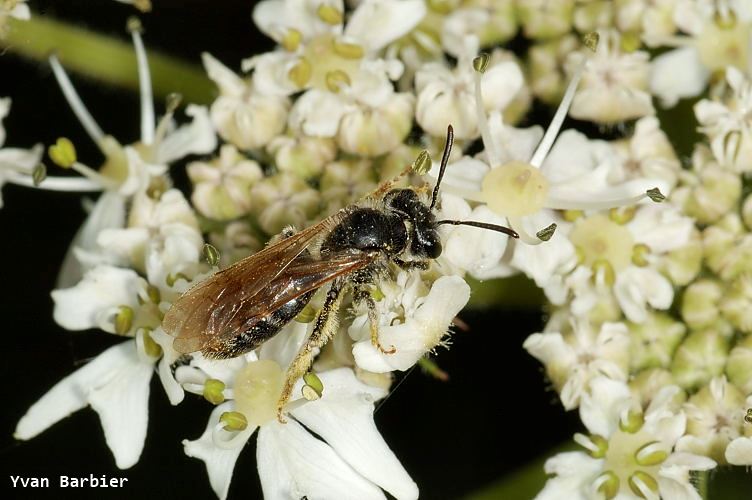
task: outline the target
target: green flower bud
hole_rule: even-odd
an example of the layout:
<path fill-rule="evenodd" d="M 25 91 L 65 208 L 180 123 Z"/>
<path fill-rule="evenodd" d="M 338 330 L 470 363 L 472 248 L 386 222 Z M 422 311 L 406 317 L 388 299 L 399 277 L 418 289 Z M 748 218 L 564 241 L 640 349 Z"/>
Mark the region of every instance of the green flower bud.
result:
<path fill-rule="evenodd" d="M 696 278 L 702 268 L 703 247 L 699 231 L 693 228 L 692 234 L 686 245 L 684 245 L 665 254 L 661 262 L 661 269 L 676 286 L 683 286 L 687 285 Z"/>
<path fill-rule="evenodd" d="M 723 293 L 723 288 L 719 282 L 711 279 L 704 279 L 692 283 L 685 291 L 682 300 L 681 311 L 682 317 L 689 327 L 697 329 L 704 327 L 713 323 L 719 316 L 720 312 L 718 306 Z"/>
<path fill-rule="evenodd" d="M 744 392 L 748 394 L 752 394 L 752 335 L 747 335 L 738 341 L 729 354 L 725 372 L 728 377 L 730 382 L 739 387 Z"/>
<path fill-rule="evenodd" d="M 668 370 L 657 368 L 651 368 L 640 372 L 632 376 L 629 382 L 630 391 L 638 397 L 642 407 L 647 407 L 650 402 L 657 392 L 663 387 L 674 383 L 673 377 Z M 684 399 L 682 395 L 681 401 L 677 401 L 677 404 L 681 404 Z M 681 394 L 684 394 L 682 390 Z"/>
<path fill-rule="evenodd" d="M 669 314 L 653 312 L 649 314 L 645 322 L 640 324 L 634 323 L 627 323 L 630 333 L 630 371 L 635 372 L 648 368 L 666 368 L 670 366 L 675 351 L 687 332 L 684 324 L 675 320 Z"/>
<path fill-rule="evenodd" d="M 672 363 L 671 370 L 677 384 L 686 389 L 696 388 L 708 382 L 715 376 L 719 375 L 723 372 L 726 362 L 729 349 L 728 343 L 722 334 L 714 330 L 704 330 L 692 333 L 684 340 L 677 350 Z"/>
<path fill-rule="evenodd" d="M 581 33 L 594 32 L 598 29 L 610 27 L 612 23 L 613 13 L 612 1 L 598 0 L 578 5 L 575 10 L 574 15 L 574 25 L 577 31 Z"/>
<path fill-rule="evenodd" d="M 552 3 L 547 0 L 529 0 L 517 4 L 518 12 L 518 18 L 523 28 L 525 36 L 532 39 L 547 39 L 559 36 L 570 32 L 572 27 L 572 20 L 575 0 L 565 0 Z"/>
<path fill-rule="evenodd" d="M 745 333 L 752 333 L 752 275 L 743 275 L 735 280 L 726 290 L 720 302 L 720 308 L 723 315 L 735 328 Z"/>
<path fill-rule="evenodd" d="M 741 178 L 736 174 L 713 164 L 706 166 L 697 176 L 696 184 L 692 186 L 686 199 L 684 208 L 686 214 L 696 219 L 699 224 L 711 224 L 736 207 L 741 195 Z"/>

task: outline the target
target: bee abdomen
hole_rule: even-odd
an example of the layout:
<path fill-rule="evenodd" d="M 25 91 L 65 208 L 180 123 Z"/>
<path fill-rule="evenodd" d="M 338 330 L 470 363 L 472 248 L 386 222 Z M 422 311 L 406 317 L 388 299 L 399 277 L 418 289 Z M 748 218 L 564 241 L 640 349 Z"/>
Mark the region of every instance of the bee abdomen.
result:
<path fill-rule="evenodd" d="M 217 341 L 205 346 L 202 352 L 207 358 L 218 359 L 224 359 L 237 357 L 256 348 L 277 334 L 284 326 L 295 318 L 309 302 L 316 290 L 312 290 L 288 302 L 268 315 L 240 334 L 229 338 L 218 338 Z"/>

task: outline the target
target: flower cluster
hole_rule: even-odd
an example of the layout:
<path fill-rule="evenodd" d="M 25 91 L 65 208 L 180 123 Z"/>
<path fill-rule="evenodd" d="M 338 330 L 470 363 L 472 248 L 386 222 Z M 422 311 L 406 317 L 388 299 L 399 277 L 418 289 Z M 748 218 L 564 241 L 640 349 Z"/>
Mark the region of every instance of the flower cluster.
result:
<path fill-rule="evenodd" d="M 106 160 L 96 169 L 79 160 L 74 144 L 63 137 L 47 149 L 51 162 L 81 175 L 52 176 L 39 164 L 42 148 L 0 150 L 0 181 L 60 190 L 102 192 L 71 246 L 53 294 L 55 321 L 68 330 L 97 328 L 125 339 L 50 389 L 17 424 L 16 438 L 28 440 L 73 412 L 89 405 L 97 412 L 118 468 L 132 467 L 140 457 L 147 431 L 149 383 L 155 373 L 171 403 L 177 405 L 190 393 L 207 400 L 208 426 L 198 438 L 183 441 L 185 453 L 205 462 L 211 486 L 221 499 L 227 496 L 235 463 L 249 437 L 257 431 L 257 466 L 266 498 L 418 498 L 418 488 L 375 428 L 374 403 L 388 395 L 395 373 L 408 370 L 446 342 L 450 325 L 471 297 L 467 278 L 492 279 L 523 273 L 544 291 L 553 311 L 543 332 L 530 335 L 523 347 L 542 363 L 566 410 L 578 409 L 586 432 L 574 436 L 583 451 L 559 454 L 545 464 L 552 476 L 538 498 L 698 498 L 689 474 L 723 464 L 752 465 L 752 425 L 746 409 L 752 405 L 752 249 L 752 198 L 744 193 L 743 175 L 752 169 L 752 82 L 748 73 L 752 12 L 747 3 L 721 0 L 517 1 L 362 0 L 347 8 L 342 0 L 264 0 L 254 7 L 253 22 L 277 44 L 274 50 L 245 59 L 237 71 L 206 52 L 202 64 L 219 91 L 211 106 L 186 105 L 182 126 L 180 96 L 169 96 L 164 115 L 157 119 L 139 25 L 130 23 L 141 85 L 141 139 L 126 145 L 102 131 L 54 55 L 49 61 L 65 98 Z M 443 252 L 427 266 L 400 266 L 391 261 L 367 291 L 368 300 L 339 299 L 330 343 L 313 347 L 306 342 L 324 313 L 326 292 L 316 293 L 301 312 L 258 348 L 226 360 L 177 348 L 161 322 L 175 301 L 195 285 L 293 231 L 308 227 L 379 190 L 378 185 L 415 186 L 423 173 L 426 184 L 442 183 L 436 216 L 443 222 L 464 221 L 511 228 L 510 235 L 455 223 L 440 226 Z M 705 139 L 695 147 L 691 168 L 684 169 L 655 111 L 706 91 L 714 72 L 723 74 L 694 109 Z M 574 129 L 561 130 L 567 116 L 609 127 L 629 122 L 617 139 L 592 138 Z M 289 368 L 303 348 L 314 364 L 295 384 L 278 420 L 278 406 Z M 556 107 L 549 127 L 518 127 L 535 99 Z M 437 162 L 450 123 L 457 142 L 442 180 Z M 525 58 L 501 47 L 514 37 L 527 39 Z M 172 172 L 186 167 L 190 187 L 176 186 Z M 11 100 L 0 100 L 0 119 L 7 114 Z M 18 16 L 23 3 L 0 10 Z M 653 58 L 655 47 L 672 47 Z"/>

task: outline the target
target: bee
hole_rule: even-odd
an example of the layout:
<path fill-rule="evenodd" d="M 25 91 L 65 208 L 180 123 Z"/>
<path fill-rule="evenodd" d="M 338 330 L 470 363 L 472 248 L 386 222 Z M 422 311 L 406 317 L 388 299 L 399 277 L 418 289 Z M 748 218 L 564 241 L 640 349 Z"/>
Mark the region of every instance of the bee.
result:
<path fill-rule="evenodd" d="M 371 343 L 384 354 L 395 353 L 395 347 L 384 348 L 379 341 L 379 323 L 376 305 L 370 291 L 380 277 L 389 276 L 391 265 L 407 270 L 428 270 L 431 261 L 441 256 L 442 248 L 438 228 L 444 224 L 472 226 L 504 233 L 517 239 L 518 233 L 507 227 L 475 221 L 437 220 L 434 211 L 453 143 L 453 130 L 450 124 L 436 184 L 428 202 L 426 189 L 394 188 L 394 181 L 384 183 L 370 196 L 331 215 L 315 225 L 297 232 L 285 229 L 276 242 L 213 275 L 190 289 L 175 301 L 161 322 L 165 331 L 174 337 L 173 346 L 177 352 L 186 354 L 199 351 L 208 358 L 218 359 L 235 357 L 252 350 L 271 338 L 298 315 L 321 287 L 328 287 L 321 310 L 316 317 L 312 332 L 289 367 L 277 408 L 279 421 L 284 421 L 282 413 L 296 381 L 310 369 L 315 349 L 323 346 L 337 330 L 337 314 L 346 292 L 351 292 L 354 305 L 364 304 L 368 312 Z"/>

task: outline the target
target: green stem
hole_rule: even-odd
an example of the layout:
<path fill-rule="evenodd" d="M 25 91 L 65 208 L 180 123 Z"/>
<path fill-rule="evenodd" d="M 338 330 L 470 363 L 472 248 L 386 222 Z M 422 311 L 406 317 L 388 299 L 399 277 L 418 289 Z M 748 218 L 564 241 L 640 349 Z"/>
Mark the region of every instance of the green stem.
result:
<path fill-rule="evenodd" d="M 0 48 L 35 61 L 45 62 L 51 52 L 55 52 L 63 65 L 69 70 L 104 82 L 136 91 L 138 90 L 138 79 L 135 54 L 131 44 L 105 35 L 100 34 L 34 13 L 30 21 L 21 21 L 10 18 L 6 37 L 0 40 Z M 149 51 L 149 63 L 151 71 L 153 91 L 155 95 L 163 97 L 173 92 L 181 93 L 187 101 L 202 104 L 210 103 L 214 91 L 214 86 L 200 67 L 153 51 Z"/>

